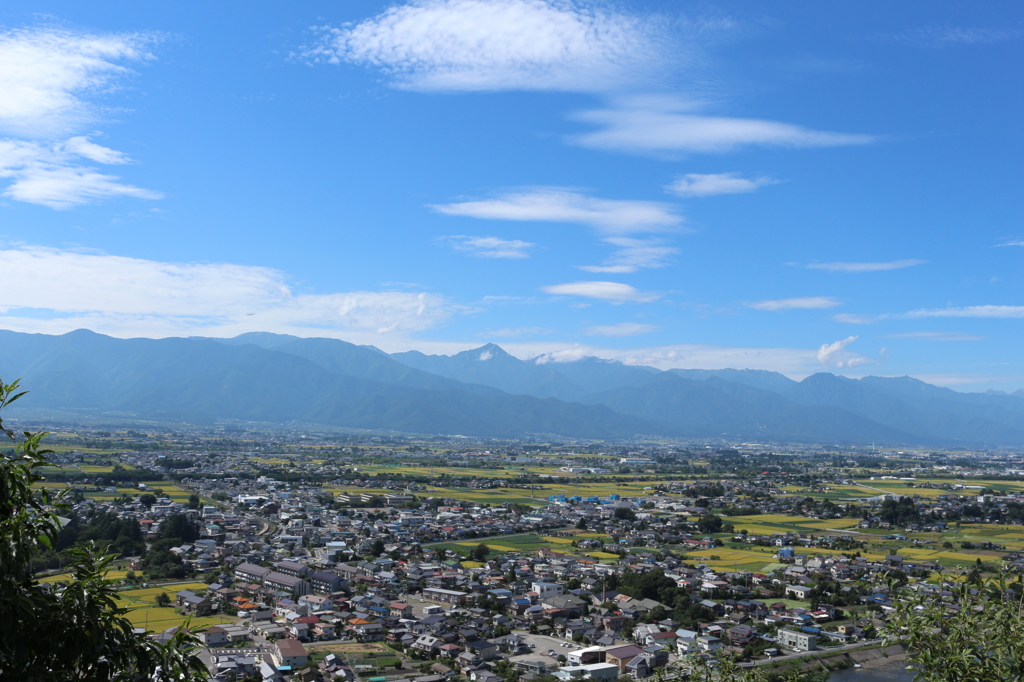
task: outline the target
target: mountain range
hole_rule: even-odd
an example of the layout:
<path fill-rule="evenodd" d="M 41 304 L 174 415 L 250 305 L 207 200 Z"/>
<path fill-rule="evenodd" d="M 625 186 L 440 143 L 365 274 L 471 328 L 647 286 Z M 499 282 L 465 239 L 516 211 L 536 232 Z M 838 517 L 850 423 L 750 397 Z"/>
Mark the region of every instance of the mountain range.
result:
<path fill-rule="evenodd" d="M 120 339 L 81 330 L 58 336 L 0 331 L 0 378 L 20 378 L 32 394 L 23 400 L 27 407 L 204 423 L 225 419 L 326 425 L 365 430 L 507 438 L 555 436 L 586 439 L 679 438 L 781 442 L 968 447 L 1024 446 L 1024 389 L 1015 393 L 961 393 L 907 377 L 865 377 L 858 380 L 821 372 L 798 382 L 773 371 L 738 369 L 664 371 L 589 357 L 569 362 L 518 359 L 494 344 L 448 356 L 407 352 L 391 354 L 338 340 L 251 332 L 231 339 L 200 338 Z"/>

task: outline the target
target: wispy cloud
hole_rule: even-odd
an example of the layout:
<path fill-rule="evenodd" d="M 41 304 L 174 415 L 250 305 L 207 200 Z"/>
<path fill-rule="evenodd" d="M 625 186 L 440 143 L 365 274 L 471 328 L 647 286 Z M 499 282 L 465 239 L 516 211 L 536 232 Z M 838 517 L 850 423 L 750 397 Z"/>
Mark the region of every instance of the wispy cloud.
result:
<path fill-rule="evenodd" d="M 928 26 L 897 34 L 885 36 L 894 41 L 933 47 L 941 47 L 961 45 L 986 45 L 1024 38 L 1024 31 L 1019 28 L 1000 27 L 996 28 L 957 26 Z"/>
<path fill-rule="evenodd" d="M 575 266 L 581 270 L 593 273 L 602 273 L 619 274 L 635 272 L 640 269 L 658 268 L 669 264 L 671 257 L 678 253 L 679 249 L 664 245 L 662 241 L 656 238 L 640 239 L 629 237 L 606 237 L 602 241 L 617 247 L 617 251 L 600 266 L 589 265 Z"/>
<path fill-rule="evenodd" d="M 539 187 L 504 194 L 490 199 L 431 205 L 433 209 L 443 214 L 487 219 L 573 223 L 590 226 L 605 234 L 619 235 L 667 230 L 680 227 L 683 220 L 673 205 L 651 201 L 602 199 L 567 189 L 554 187 Z"/>
<path fill-rule="evenodd" d="M 747 193 L 755 191 L 761 187 L 777 183 L 779 181 L 766 177 L 745 178 L 735 173 L 709 174 L 700 174 L 692 173 L 678 177 L 666 187 L 667 191 L 678 196 L 687 197 L 700 197 L 727 194 Z"/>
<path fill-rule="evenodd" d="M 453 235 L 441 239 L 449 244 L 457 251 L 476 257 L 506 259 L 524 259 L 529 257 L 528 250 L 536 244 L 519 240 L 507 240 L 495 237 L 488 237 Z"/>
<path fill-rule="evenodd" d="M 979 336 L 962 332 L 948 332 L 922 331 L 920 332 L 913 332 L 893 334 L 887 336 L 887 338 L 895 338 L 916 339 L 928 341 L 953 342 L 966 341 L 981 341 L 985 338 Z"/>
<path fill-rule="evenodd" d="M 481 332 L 478 336 L 494 338 L 517 338 L 527 336 L 539 336 L 553 334 L 556 330 L 550 328 L 534 326 L 521 327 L 506 328 Z"/>
<path fill-rule="evenodd" d="M 421 0 L 393 6 L 377 16 L 352 25 L 318 28 L 318 41 L 301 54 L 312 62 L 360 64 L 380 69 L 390 76 L 393 86 L 414 90 L 448 92 L 514 90 L 549 90 L 579 92 L 601 92 L 641 82 L 665 68 L 667 48 L 661 22 L 574 0 Z"/>
<path fill-rule="evenodd" d="M 817 353 L 817 361 L 824 367 L 846 368 L 851 369 L 870 362 L 866 357 L 845 349 L 859 338 L 855 336 L 851 336 L 830 344 L 822 344 Z"/>
<path fill-rule="evenodd" d="M 901 317 L 913 319 L 930 318 L 1024 318 L 1024 306 L 1000 305 L 979 305 L 977 306 L 954 307 L 935 309 L 919 309 L 904 313 Z"/>
<path fill-rule="evenodd" d="M 10 31 L 0 34 L 0 132 L 11 136 L 0 140 L 0 177 L 10 181 L 2 195 L 16 200 L 60 209 L 120 196 L 150 199 L 160 198 L 160 193 L 122 183 L 118 177 L 101 172 L 86 162 L 120 166 L 130 161 L 124 153 L 98 145 L 81 135 L 62 138 L 102 119 L 107 111 L 83 98 L 87 95 L 112 90 L 131 71 L 122 64 L 152 59 L 148 49 L 154 40 L 153 36 L 135 33 L 98 35 L 53 29 Z"/>
<path fill-rule="evenodd" d="M 1008 247 L 1017 246 L 1024 247 L 1024 239 L 1011 239 L 996 245 L 999 247 Z"/>
<path fill-rule="evenodd" d="M 596 325 L 587 327 L 585 331 L 587 335 L 592 336 L 615 337 L 624 337 L 641 335 L 657 331 L 658 327 L 654 325 L 637 323 L 624 322 L 612 325 Z"/>
<path fill-rule="evenodd" d="M 859 314 L 845 313 L 841 313 L 832 316 L 832 319 L 838 322 L 852 324 L 873 324 L 878 322 L 880 318 L 876 316 L 872 316 Z"/>
<path fill-rule="evenodd" d="M 647 302 L 657 299 L 659 295 L 648 292 L 642 292 L 629 285 L 622 283 L 603 281 L 583 281 L 542 287 L 541 290 L 548 294 L 576 296 L 608 301 L 613 303 L 632 302 Z"/>
<path fill-rule="evenodd" d="M 682 230 L 683 220 L 674 205 L 653 201 L 602 199 L 568 189 L 553 187 L 539 187 L 501 194 L 495 198 L 434 205 L 430 207 L 442 214 L 477 218 L 518 221 L 571 223 L 587 226 L 596 230 L 602 241 L 616 248 L 616 252 L 602 265 L 583 265 L 578 267 L 588 272 L 599 273 L 630 273 L 639 269 L 661 267 L 678 251 L 655 237 L 640 238 L 636 235 Z"/>
<path fill-rule="evenodd" d="M 4 328 L 25 331 L 55 332 L 84 327 L 116 335 L 160 336 L 198 334 L 222 336 L 257 330 L 312 335 L 345 331 L 366 332 L 378 335 L 425 330 L 450 316 L 457 308 L 439 295 L 417 292 L 387 291 L 356 291 L 320 294 L 293 292 L 284 273 L 270 268 L 223 263 L 172 263 L 124 257 L 95 252 L 21 246 L 0 250 L 0 262 L 4 263 L 5 286 L 0 289 L 0 323 Z"/>
<path fill-rule="evenodd" d="M 716 369 L 725 368 L 762 369 L 781 372 L 799 379 L 820 369 L 816 349 L 792 348 L 735 347 L 700 344 L 681 344 L 634 348 L 603 348 L 595 345 L 539 342 L 502 344 L 504 349 L 522 359 L 532 359 L 538 364 L 570 362 L 589 356 L 621 362 L 628 365 L 651 366 L 659 369 L 686 368 Z"/>
<path fill-rule="evenodd" d="M 886 271 L 907 268 L 927 263 L 927 261 L 918 259 L 906 259 L 886 262 L 844 262 L 814 263 L 802 266 L 806 268 L 838 272 L 857 273 L 864 273 Z"/>
<path fill-rule="evenodd" d="M 613 151 L 674 156 L 680 153 L 722 153 L 746 146 L 820 147 L 868 144 L 875 138 L 867 135 L 818 131 L 795 125 L 765 120 L 711 116 L 698 113 L 702 106 L 697 103 L 673 97 L 646 97 L 618 98 L 608 108 L 579 112 L 573 115 L 573 119 L 598 126 L 597 130 L 572 137 L 572 141 L 583 146 Z"/>
<path fill-rule="evenodd" d="M 804 297 L 770 300 L 766 300 L 755 302 L 748 302 L 744 305 L 757 310 L 768 311 L 776 311 L 800 309 L 827 309 L 839 306 L 841 302 L 834 298 L 830 297 L 817 296 L 815 297 Z"/>
<path fill-rule="evenodd" d="M 102 173 L 94 168 L 80 164 L 83 155 L 92 160 L 109 159 L 101 162 L 122 164 L 130 161 L 121 153 L 95 144 L 82 136 L 67 141 L 74 144 L 60 143 L 49 147 L 37 142 L 0 139 L 0 178 L 7 178 L 10 182 L 1 194 L 12 199 L 59 209 L 67 209 L 79 205 L 120 196 L 148 199 L 160 199 L 161 193 L 125 184 L 116 176 Z"/>
<path fill-rule="evenodd" d="M 86 100 L 82 96 L 112 89 L 130 72 L 122 62 L 138 62 L 154 58 L 149 51 L 155 36 L 138 33 L 102 34 L 82 33 L 59 29 L 10 30 L 0 34 L 0 90 L 4 95 L 0 100 L 0 131 L 23 138 L 58 137 L 92 124 L 103 118 L 105 112 L 102 108 Z"/>

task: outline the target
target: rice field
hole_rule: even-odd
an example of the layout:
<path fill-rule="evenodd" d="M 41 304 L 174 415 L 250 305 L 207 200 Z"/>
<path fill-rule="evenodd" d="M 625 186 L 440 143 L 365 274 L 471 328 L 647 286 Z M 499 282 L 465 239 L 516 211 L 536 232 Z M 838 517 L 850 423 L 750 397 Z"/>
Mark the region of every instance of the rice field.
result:
<path fill-rule="evenodd" d="M 525 534 L 521 535 L 505 536 L 492 540 L 471 540 L 433 544 L 428 546 L 435 549 L 472 549 L 482 542 L 495 552 L 513 552 L 530 553 L 535 552 L 542 548 L 547 548 L 557 552 L 568 553 L 580 556 L 588 556 L 606 563 L 617 561 L 619 557 L 615 554 L 598 551 L 579 549 L 571 546 L 572 538 L 550 537 L 544 537 L 534 534 Z"/>
<path fill-rule="evenodd" d="M 497 544 L 489 541 L 482 541 L 486 546 L 493 551 L 507 552 L 516 551 L 520 551 L 519 548 L 506 545 Z M 458 542 L 457 545 L 467 547 L 473 548 L 479 545 L 481 542 Z"/>
<path fill-rule="evenodd" d="M 61 574 L 46 576 L 42 576 L 37 580 L 48 582 L 58 582 L 65 581 L 65 582 L 73 580 L 73 576 L 69 573 L 61 573 Z M 109 580 L 122 580 L 126 578 L 127 572 L 126 570 L 111 570 L 106 573 L 106 578 Z"/>
<path fill-rule="evenodd" d="M 723 521 L 733 524 L 737 531 L 744 529 L 750 534 L 761 535 L 770 535 L 776 533 L 784 533 L 790 531 L 820 535 L 840 533 L 856 527 L 859 523 L 858 519 L 845 518 L 833 519 L 816 519 L 799 516 L 791 516 L 775 514 L 762 514 L 764 515 L 723 517 Z"/>
<path fill-rule="evenodd" d="M 139 589 L 127 590 L 118 593 L 117 605 L 129 609 L 127 617 L 136 627 L 145 627 L 150 630 L 159 631 L 182 625 L 187 617 L 176 613 L 173 606 L 163 607 L 156 606 L 156 599 L 159 594 L 166 593 L 173 603 L 177 592 L 184 590 L 200 591 L 206 589 L 207 585 L 199 582 L 162 585 Z M 238 618 L 226 616 L 210 616 L 191 619 L 190 624 L 193 628 L 216 624 L 237 622 Z"/>

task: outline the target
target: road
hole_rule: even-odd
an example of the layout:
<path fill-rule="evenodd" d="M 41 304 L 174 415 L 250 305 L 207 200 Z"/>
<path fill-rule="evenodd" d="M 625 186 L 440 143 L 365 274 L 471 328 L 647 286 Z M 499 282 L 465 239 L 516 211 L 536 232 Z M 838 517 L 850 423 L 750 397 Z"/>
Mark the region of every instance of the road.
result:
<path fill-rule="evenodd" d="M 866 640 L 855 643 L 821 649 L 816 649 L 804 652 L 787 654 L 773 657 L 753 662 L 752 666 L 760 666 L 769 664 L 796 660 L 803 657 L 840 652 L 862 648 L 867 648 L 871 645 L 875 645 L 880 646 L 883 640 L 881 639 Z"/>
<path fill-rule="evenodd" d="M 484 537 L 466 538 L 459 540 L 447 540 L 425 544 L 424 547 L 429 547 L 435 545 L 446 544 L 453 542 L 474 542 L 472 543 L 484 542 L 488 540 L 496 540 L 512 538 L 527 535 L 541 535 L 547 531 L 557 531 L 566 530 L 572 528 L 569 524 L 561 527 L 541 529 L 537 531 L 531 531 L 512 534 L 498 535 Z"/>

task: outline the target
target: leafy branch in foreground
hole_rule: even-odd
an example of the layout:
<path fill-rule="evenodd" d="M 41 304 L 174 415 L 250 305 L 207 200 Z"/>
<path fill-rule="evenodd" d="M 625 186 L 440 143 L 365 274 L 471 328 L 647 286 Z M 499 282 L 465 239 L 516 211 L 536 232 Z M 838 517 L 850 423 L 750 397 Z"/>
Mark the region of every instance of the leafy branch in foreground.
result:
<path fill-rule="evenodd" d="M 188 682 L 207 679 L 206 668 L 195 653 L 199 641 L 183 627 L 163 646 L 135 632 L 124 608 L 118 606 L 112 581 L 104 579 L 114 555 L 104 554 L 93 543 L 77 545 L 67 551 L 72 580 L 52 586 L 38 584 L 31 574 L 31 557 L 44 548 L 53 549 L 63 521 L 58 514 L 69 510 L 62 491 L 56 495 L 32 487 L 44 478 L 38 470 L 51 464 L 41 443 L 46 433 L 23 432 L 20 438 L 0 420 L 0 436 L 16 446 L 11 454 L 0 454 L 0 678 L 27 681 L 95 680 L 105 682 L 137 682 L 142 680 Z M 25 395 L 17 381 L 5 385 L 0 379 L 0 409 L 7 407 Z"/>
<path fill-rule="evenodd" d="M 901 597 L 894 612 L 890 614 L 883 632 L 887 643 L 901 643 L 907 650 L 909 663 L 916 671 L 916 680 L 927 682 L 954 680 L 965 682 L 991 682 L 1024 679 L 1024 600 L 1021 581 L 1009 582 L 1005 573 L 976 585 L 964 580 L 944 595 L 921 593 Z"/>

